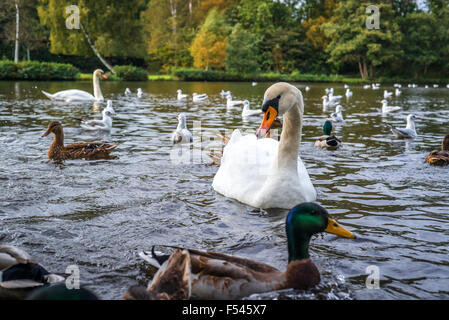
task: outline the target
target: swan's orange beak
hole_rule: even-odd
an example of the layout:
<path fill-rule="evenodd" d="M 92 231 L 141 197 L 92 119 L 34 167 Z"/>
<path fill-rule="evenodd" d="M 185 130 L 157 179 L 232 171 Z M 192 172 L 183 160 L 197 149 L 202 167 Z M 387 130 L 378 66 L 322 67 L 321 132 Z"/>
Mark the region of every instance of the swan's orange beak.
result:
<path fill-rule="evenodd" d="M 102 78 L 107 79 L 109 78 L 103 73 L 101 75 Z"/>
<path fill-rule="evenodd" d="M 270 106 L 264 114 L 264 116 L 261 124 L 259 128 L 256 133 L 257 138 L 260 138 L 265 136 L 270 129 L 272 127 L 273 123 L 277 117 L 278 113 L 276 109 Z"/>

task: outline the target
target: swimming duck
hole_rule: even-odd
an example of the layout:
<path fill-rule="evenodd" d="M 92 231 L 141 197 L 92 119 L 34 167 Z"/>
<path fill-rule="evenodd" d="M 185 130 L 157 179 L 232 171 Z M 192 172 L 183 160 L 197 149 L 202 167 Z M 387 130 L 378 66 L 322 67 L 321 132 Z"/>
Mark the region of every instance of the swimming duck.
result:
<path fill-rule="evenodd" d="M 181 89 L 178 89 L 177 92 L 177 99 L 180 100 L 186 99 L 188 96 L 188 94 L 183 94 Z"/>
<path fill-rule="evenodd" d="M 187 129 L 186 118 L 185 114 L 182 113 L 177 116 L 178 124 L 176 131 L 172 134 L 171 140 L 173 144 L 185 143 L 189 143 L 193 141 L 193 137 L 190 131 Z"/>
<path fill-rule="evenodd" d="M 435 150 L 430 153 L 426 158 L 426 162 L 433 165 L 438 165 L 440 166 L 449 165 L 449 134 L 447 134 L 443 139 L 442 144 L 442 146 L 441 150 Z"/>
<path fill-rule="evenodd" d="M 75 143 L 64 146 L 64 134 L 62 125 L 56 121 L 52 121 L 48 126 L 47 131 L 41 137 L 45 137 L 52 133 L 55 135 L 54 139 L 48 151 L 48 157 L 54 160 L 83 159 L 90 160 L 110 158 L 109 152 L 118 146 L 118 144 L 111 145 L 101 142 L 85 142 Z"/>
<path fill-rule="evenodd" d="M 323 126 L 323 131 L 324 135 L 318 139 L 315 143 L 315 146 L 318 147 L 325 148 L 329 150 L 334 150 L 338 148 L 341 144 L 341 140 L 336 137 L 333 134 L 331 137 L 332 127 L 332 122 L 328 120 L 326 120 Z"/>
<path fill-rule="evenodd" d="M 110 131 L 112 127 L 112 118 L 116 116 L 114 109 L 112 107 L 112 101 L 108 99 L 107 106 L 102 112 L 103 117 L 102 120 L 89 120 L 77 119 L 80 120 L 80 126 L 85 129 L 88 130 L 99 130 Z"/>
<path fill-rule="evenodd" d="M 395 106 L 388 106 L 388 101 L 384 99 L 384 100 L 381 101 L 382 105 L 382 113 L 387 113 L 396 112 L 402 109 L 401 107 Z"/>
<path fill-rule="evenodd" d="M 9 245 L 0 245 L 0 299 L 10 298 L 21 299 L 25 298 L 33 289 L 49 284 L 57 283 L 65 280 L 64 277 L 54 274 L 49 273 L 46 269 L 35 260 L 25 251 L 17 247 Z"/>
<path fill-rule="evenodd" d="M 247 117 L 260 115 L 262 112 L 263 111 L 259 109 L 251 110 L 250 108 L 250 104 L 248 100 L 246 100 L 242 102 L 244 102 L 244 106 L 242 112 L 242 117 Z"/>
<path fill-rule="evenodd" d="M 419 119 L 419 118 L 412 114 L 411 114 L 407 116 L 407 124 L 406 128 L 397 128 L 390 125 L 392 133 L 398 138 L 409 138 L 413 139 L 417 137 L 417 134 L 415 128 L 415 120 Z"/>
<path fill-rule="evenodd" d="M 173 254 L 177 254 L 182 263 L 177 264 L 172 262 L 168 265 L 169 256 L 158 256 L 150 252 L 144 252 L 138 253 L 144 260 L 160 270 L 157 272 L 169 272 L 170 266 L 176 274 L 190 275 L 190 281 L 191 297 L 198 299 L 240 299 L 252 294 L 292 288 L 302 290 L 310 289 L 320 283 L 321 279 L 319 271 L 309 256 L 309 246 L 312 235 L 323 232 L 330 233 L 345 238 L 355 239 L 355 236 L 332 219 L 326 209 L 315 203 L 310 202 L 297 205 L 290 210 L 286 218 L 285 227 L 287 237 L 288 263 L 287 269 L 283 272 L 267 264 L 245 258 L 215 252 L 181 248 L 177 248 Z M 171 281 L 171 292 L 176 291 L 178 284 Z M 188 253 L 190 262 L 185 256 L 179 255 L 179 251 Z M 190 268 L 185 268 L 183 261 L 191 264 Z M 183 282 L 188 283 L 189 279 Z"/>
<path fill-rule="evenodd" d="M 163 268 L 157 262 L 157 260 L 153 259 L 156 263 L 158 270 L 149 284 L 147 288 L 139 286 L 131 286 L 122 298 L 125 300 L 186 300 L 190 298 L 191 294 L 192 281 L 191 262 L 188 250 L 175 248 L 173 252 L 170 256 L 164 256 Z M 152 251 L 152 255 L 156 256 L 153 246 Z M 149 259 L 142 253 L 138 253 L 143 257 Z"/>
<path fill-rule="evenodd" d="M 193 101 L 195 102 L 199 102 L 204 101 L 208 99 L 208 95 L 206 94 L 201 94 L 193 93 Z"/>
<path fill-rule="evenodd" d="M 99 101 L 103 101 L 104 99 L 100 87 L 99 76 L 105 79 L 109 78 L 104 74 L 104 71 L 100 69 L 96 69 L 93 73 L 93 83 L 94 95 L 82 90 L 75 89 L 59 91 L 59 92 L 53 94 L 47 93 L 49 92 L 42 91 L 42 93 L 52 100 L 62 100 L 67 102 L 76 101 L 93 101 L 91 100 Z"/>
<path fill-rule="evenodd" d="M 330 117 L 331 121 L 336 122 L 343 122 L 344 120 L 342 113 L 342 111 L 343 109 L 341 105 L 337 105 L 335 113 L 332 113 Z"/>
<path fill-rule="evenodd" d="M 287 83 L 280 82 L 271 86 L 266 90 L 262 107 L 264 114 L 262 122 L 256 134 L 250 134 L 243 136 L 239 130 L 234 130 L 230 140 L 224 149 L 221 164 L 213 180 L 212 188 L 220 194 L 257 208 L 283 208 L 288 209 L 300 202 L 312 201 L 316 200 L 316 191 L 311 181 L 307 170 L 298 155 L 300 146 L 304 108 L 303 98 L 300 90 L 296 87 Z M 270 129 L 274 121 L 278 116 L 283 116 L 283 128 L 280 141 L 272 139 L 261 139 Z"/>

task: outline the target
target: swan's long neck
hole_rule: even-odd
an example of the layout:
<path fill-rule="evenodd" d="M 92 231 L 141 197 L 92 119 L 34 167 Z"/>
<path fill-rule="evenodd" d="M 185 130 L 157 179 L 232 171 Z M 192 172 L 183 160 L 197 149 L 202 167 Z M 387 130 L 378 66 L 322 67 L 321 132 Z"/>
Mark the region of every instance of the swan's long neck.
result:
<path fill-rule="evenodd" d="M 298 156 L 301 139 L 302 127 L 302 114 L 299 109 L 303 110 L 303 106 L 298 105 L 303 101 L 297 101 L 295 105 L 284 115 L 283 120 L 283 126 L 278 152 L 278 167 L 281 168 L 291 167 L 296 169 L 297 167 Z"/>
<path fill-rule="evenodd" d="M 94 96 L 96 99 L 97 100 L 104 100 L 100 87 L 100 83 L 98 75 L 94 74 L 93 78 L 93 82 Z"/>

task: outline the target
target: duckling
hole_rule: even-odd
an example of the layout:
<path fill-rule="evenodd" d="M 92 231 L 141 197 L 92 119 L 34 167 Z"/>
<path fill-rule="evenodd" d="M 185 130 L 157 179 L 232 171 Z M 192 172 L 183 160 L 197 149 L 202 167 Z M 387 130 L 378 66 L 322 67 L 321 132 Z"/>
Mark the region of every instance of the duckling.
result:
<path fill-rule="evenodd" d="M 0 299 L 23 299 L 35 288 L 64 281 L 64 277 L 50 273 L 27 253 L 23 250 L 14 246 L 8 245 L 0 245 Z"/>
<path fill-rule="evenodd" d="M 48 151 L 48 156 L 50 159 L 57 160 L 81 159 L 83 158 L 87 160 L 104 159 L 110 158 L 109 153 L 119 145 L 117 144 L 112 145 L 101 142 L 85 142 L 75 143 L 64 146 L 64 134 L 62 125 L 56 121 L 52 121 L 48 126 L 47 131 L 41 137 L 45 137 L 52 133 L 55 135 L 54 139 Z"/>
<path fill-rule="evenodd" d="M 264 263 L 240 257 L 215 252 L 181 248 L 174 251 L 181 263 L 177 264 L 173 261 L 169 265 L 167 256 L 157 256 L 150 252 L 142 252 L 138 254 L 146 261 L 160 270 L 158 272 L 167 272 L 169 266 L 180 266 L 176 273 L 190 276 L 191 297 L 199 299 L 227 299 L 231 300 L 238 299 L 254 294 L 290 288 L 302 290 L 306 290 L 319 284 L 321 279 L 318 269 L 309 257 L 309 243 L 312 235 L 322 232 L 327 232 L 341 237 L 355 239 L 354 234 L 340 226 L 335 220 L 330 217 L 326 209 L 315 203 L 310 202 L 297 205 L 289 211 L 286 220 L 286 226 L 288 257 L 288 266 L 284 272 Z M 187 257 L 180 255 L 179 251 L 188 253 L 190 262 L 190 272 L 181 264 L 188 261 Z M 168 283 L 164 290 L 176 291 L 179 286 L 177 282 Z M 190 280 L 182 280 L 187 284 Z"/>
<path fill-rule="evenodd" d="M 449 165 L 449 134 L 446 134 L 442 142 L 442 146 L 441 150 L 435 150 L 430 153 L 426 158 L 426 162 L 433 165 L 438 165 L 440 166 Z"/>
<path fill-rule="evenodd" d="M 326 120 L 323 126 L 323 131 L 324 135 L 321 137 L 315 142 L 315 146 L 318 147 L 325 148 L 329 150 L 334 150 L 338 149 L 341 144 L 341 140 L 336 137 L 333 134 L 331 137 L 332 127 L 332 123 L 330 120 Z"/>

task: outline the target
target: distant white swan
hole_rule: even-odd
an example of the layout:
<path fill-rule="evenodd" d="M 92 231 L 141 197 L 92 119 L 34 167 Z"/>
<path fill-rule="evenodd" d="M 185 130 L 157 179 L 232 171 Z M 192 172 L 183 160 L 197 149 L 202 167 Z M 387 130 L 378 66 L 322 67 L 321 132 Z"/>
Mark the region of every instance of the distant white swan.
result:
<path fill-rule="evenodd" d="M 82 90 L 74 89 L 60 91 L 56 93 L 52 94 L 42 90 L 42 93 L 52 100 L 62 100 L 67 102 L 76 101 L 105 101 L 101 91 L 99 81 L 100 76 L 105 79 L 108 77 L 104 74 L 104 71 L 100 69 L 96 69 L 93 73 L 93 83 L 94 95 Z"/>

